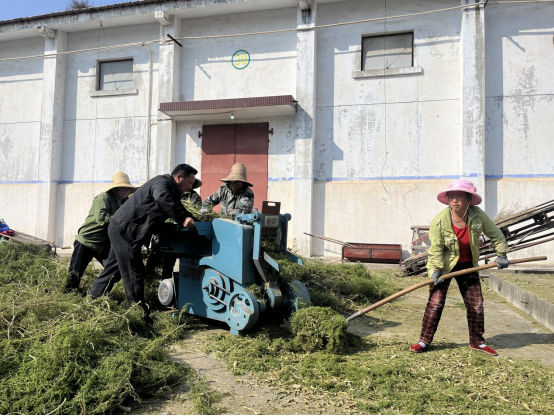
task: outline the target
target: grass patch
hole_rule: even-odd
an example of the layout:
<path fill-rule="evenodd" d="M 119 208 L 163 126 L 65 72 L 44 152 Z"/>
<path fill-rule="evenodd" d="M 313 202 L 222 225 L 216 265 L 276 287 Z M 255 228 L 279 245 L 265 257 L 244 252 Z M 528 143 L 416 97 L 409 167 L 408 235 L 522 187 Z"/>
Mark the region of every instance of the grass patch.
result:
<path fill-rule="evenodd" d="M 554 394 L 554 370 L 532 362 L 514 363 L 506 359 L 495 359 L 466 348 L 456 348 L 453 344 L 437 343 L 431 351 L 425 354 L 414 354 L 409 352 L 405 341 L 400 339 L 368 338 L 350 347 L 347 354 L 334 354 L 323 351 L 312 353 L 299 353 L 291 337 L 273 327 L 252 336 L 240 337 L 225 335 L 214 337 L 212 348 L 228 361 L 230 370 L 236 375 L 249 374 L 292 396 L 313 403 L 314 411 L 320 406 L 334 405 L 339 413 L 370 414 L 378 413 L 397 414 L 553 414 L 554 404 L 548 398 Z"/>
<path fill-rule="evenodd" d="M 58 261 L 37 248 L 13 243 L 0 243 L 0 414 L 43 414 L 47 413 L 66 414 L 96 414 L 111 413 L 124 404 L 136 404 L 146 397 L 165 397 L 172 387 L 187 380 L 195 390 L 197 373 L 184 364 L 171 362 L 166 346 L 184 335 L 189 323 L 181 319 L 171 319 L 168 314 L 157 314 L 155 318 L 155 334 L 148 334 L 142 320 L 142 309 L 123 300 L 124 296 L 122 288 L 115 290 L 112 297 L 105 297 L 95 300 L 74 294 L 64 294 L 63 289 L 67 273 L 67 263 Z M 192 398 L 199 412 L 209 413 L 213 404 L 206 390 L 199 398 Z M 89 268 L 84 280 L 90 282 L 96 273 Z"/>
<path fill-rule="evenodd" d="M 520 288 L 525 290 L 541 299 L 554 304 L 554 274 L 537 274 L 503 273 L 498 273 L 497 276 L 504 280 L 513 284 Z"/>

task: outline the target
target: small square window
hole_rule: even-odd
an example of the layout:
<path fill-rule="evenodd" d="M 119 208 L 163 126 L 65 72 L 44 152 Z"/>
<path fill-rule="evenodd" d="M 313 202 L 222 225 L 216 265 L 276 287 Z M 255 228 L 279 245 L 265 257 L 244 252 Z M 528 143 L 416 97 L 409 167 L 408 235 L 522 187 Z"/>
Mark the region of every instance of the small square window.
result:
<path fill-rule="evenodd" d="M 362 40 L 362 58 L 361 62 L 362 66 L 361 71 L 374 70 L 380 70 L 398 68 L 413 67 L 413 33 L 403 33 L 401 34 L 396 34 L 365 37 Z"/>
<path fill-rule="evenodd" d="M 126 59 L 124 60 L 120 60 L 100 61 L 98 64 L 99 69 L 98 73 L 97 86 L 97 91 L 122 90 L 134 88 L 133 65 L 133 59 Z"/>

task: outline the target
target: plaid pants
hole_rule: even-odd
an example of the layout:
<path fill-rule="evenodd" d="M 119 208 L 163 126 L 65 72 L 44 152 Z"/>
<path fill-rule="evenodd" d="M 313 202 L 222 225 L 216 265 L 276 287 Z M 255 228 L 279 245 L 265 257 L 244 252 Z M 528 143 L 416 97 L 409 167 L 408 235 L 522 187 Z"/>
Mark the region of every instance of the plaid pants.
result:
<path fill-rule="evenodd" d="M 484 343 L 483 332 L 484 334 L 484 313 L 483 298 L 478 273 L 471 273 L 471 274 L 460 276 L 455 278 L 457 282 L 466 307 L 470 344 L 480 344 Z M 423 319 L 421 335 L 419 341 L 429 345 L 432 341 L 440 320 L 445 303 L 447 294 L 451 279 L 450 279 L 436 286 L 431 285 L 430 288 L 429 298 Z M 473 267 L 472 263 L 458 263 L 452 270 L 452 272 Z"/>

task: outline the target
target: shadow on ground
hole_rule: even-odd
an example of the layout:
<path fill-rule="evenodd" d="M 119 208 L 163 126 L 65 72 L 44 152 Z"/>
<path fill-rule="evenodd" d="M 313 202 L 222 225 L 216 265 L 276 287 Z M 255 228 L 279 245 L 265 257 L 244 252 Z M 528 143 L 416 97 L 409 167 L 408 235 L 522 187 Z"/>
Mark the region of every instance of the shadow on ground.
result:
<path fill-rule="evenodd" d="M 516 349 L 532 345 L 549 344 L 554 346 L 554 334 L 550 333 L 511 333 L 507 334 L 498 334 L 491 337 L 487 337 L 487 343 L 498 346 L 499 348 L 508 349 Z"/>

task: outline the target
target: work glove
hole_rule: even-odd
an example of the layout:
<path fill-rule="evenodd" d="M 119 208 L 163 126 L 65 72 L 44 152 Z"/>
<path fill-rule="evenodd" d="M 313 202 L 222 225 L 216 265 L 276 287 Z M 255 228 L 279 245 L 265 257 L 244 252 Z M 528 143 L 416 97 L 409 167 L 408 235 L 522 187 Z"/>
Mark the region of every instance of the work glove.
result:
<path fill-rule="evenodd" d="M 505 256 L 498 256 L 495 261 L 499 270 L 500 269 L 508 268 L 509 264 L 509 261 L 507 257 Z"/>
<path fill-rule="evenodd" d="M 434 282 L 434 286 L 436 286 L 444 282 L 444 280 L 440 278 L 442 274 L 442 270 L 436 269 L 435 269 L 431 277 L 432 278 Z"/>

